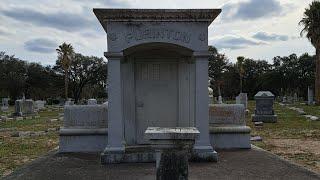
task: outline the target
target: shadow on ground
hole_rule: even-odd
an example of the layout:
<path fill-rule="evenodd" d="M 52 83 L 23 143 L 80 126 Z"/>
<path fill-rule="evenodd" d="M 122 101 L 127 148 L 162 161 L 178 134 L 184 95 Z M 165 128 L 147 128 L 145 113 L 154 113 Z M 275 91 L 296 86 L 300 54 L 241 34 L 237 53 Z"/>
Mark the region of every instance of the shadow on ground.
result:
<path fill-rule="evenodd" d="M 100 165 L 99 154 L 56 154 L 56 152 L 52 152 L 47 155 L 36 160 L 31 163 L 26 165 L 19 169 L 9 176 L 5 177 L 6 180 L 12 179 L 39 180 L 70 180 L 103 180 L 107 179 L 128 180 L 150 180 L 155 179 L 155 163 L 114 164 L 112 165 Z M 234 151 L 225 151 L 219 152 L 219 163 L 190 163 L 189 174 L 189 179 L 194 180 L 209 180 L 216 179 L 220 180 L 229 179 L 243 179 L 247 180 L 254 179 L 281 179 L 300 180 L 305 179 L 316 180 L 320 180 L 320 175 L 301 167 L 283 160 L 276 156 L 265 151 L 254 148 L 252 150 Z"/>

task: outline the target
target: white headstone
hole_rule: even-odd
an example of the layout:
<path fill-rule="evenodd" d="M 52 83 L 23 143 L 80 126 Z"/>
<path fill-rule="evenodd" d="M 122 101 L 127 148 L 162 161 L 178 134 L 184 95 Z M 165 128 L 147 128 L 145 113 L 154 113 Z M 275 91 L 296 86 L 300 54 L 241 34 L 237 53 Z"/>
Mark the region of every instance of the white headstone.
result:
<path fill-rule="evenodd" d="M 236 96 L 236 104 L 241 104 L 240 99 L 240 97 L 238 96 Z"/>
<path fill-rule="evenodd" d="M 96 105 L 97 104 L 97 100 L 95 99 L 88 99 L 87 104 L 88 105 Z"/>
<path fill-rule="evenodd" d="M 34 101 L 32 99 L 28 99 L 24 101 L 23 102 L 23 114 L 34 114 L 35 112 Z"/>
<path fill-rule="evenodd" d="M 243 104 L 246 109 L 248 109 L 248 97 L 247 93 L 240 93 L 239 96 L 240 103 L 238 104 Z"/>
<path fill-rule="evenodd" d="M 9 102 L 8 104 L 9 98 L 2 98 L 2 105 L 1 109 L 3 112 L 7 112 L 9 108 Z"/>
<path fill-rule="evenodd" d="M 299 101 L 297 93 L 294 93 L 294 95 L 293 99 L 294 103 L 298 102 Z"/>
<path fill-rule="evenodd" d="M 219 96 L 218 99 L 218 104 L 223 104 L 223 101 L 222 96 Z"/>
<path fill-rule="evenodd" d="M 15 110 L 14 115 L 18 116 L 22 116 L 23 112 L 23 100 L 21 99 L 17 100 L 15 102 Z"/>
<path fill-rule="evenodd" d="M 65 103 L 65 105 L 68 105 L 66 106 L 70 105 L 74 105 L 74 101 L 70 100 L 67 100 Z"/>
<path fill-rule="evenodd" d="M 308 89 L 308 105 L 310 105 L 314 104 L 314 96 L 313 91 L 309 86 Z"/>
<path fill-rule="evenodd" d="M 214 102 L 213 96 L 213 92 L 212 88 L 208 87 L 209 99 L 209 104 L 213 104 Z"/>
<path fill-rule="evenodd" d="M 45 107 L 45 101 L 38 100 L 36 101 L 35 102 L 35 108 L 39 110 L 46 108 Z"/>

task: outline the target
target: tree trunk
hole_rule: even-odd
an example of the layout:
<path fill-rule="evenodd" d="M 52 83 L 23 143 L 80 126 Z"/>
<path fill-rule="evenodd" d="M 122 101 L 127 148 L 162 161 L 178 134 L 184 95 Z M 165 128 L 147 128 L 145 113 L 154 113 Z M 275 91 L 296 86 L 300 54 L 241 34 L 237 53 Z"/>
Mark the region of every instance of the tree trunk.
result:
<path fill-rule="evenodd" d="M 67 102 L 68 96 L 68 72 L 69 71 L 65 70 L 65 98 Z"/>
<path fill-rule="evenodd" d="M 242 93 L 242 85 L 243 87 L 242 80 L 242 76 L 240 74 L 240 93 Z"/>
<path fill-rule="evenodd" d="M 221 86 L 219 82 L 218 87 L 218 95 L 221 96 Z"/>
<path fill-rule="evenodd" d="M 320 105 L 320 47 L 319 45 L 316 49 L 316 67 L 315 82 L 315 100 L 317 105 Z"/>

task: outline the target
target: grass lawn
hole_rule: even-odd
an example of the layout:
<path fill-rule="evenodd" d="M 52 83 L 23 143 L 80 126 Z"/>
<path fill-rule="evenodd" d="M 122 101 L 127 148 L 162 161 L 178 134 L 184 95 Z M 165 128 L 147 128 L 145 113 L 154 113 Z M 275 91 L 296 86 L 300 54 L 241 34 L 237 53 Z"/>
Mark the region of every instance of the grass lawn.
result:
<path fill-rule="evenodd" d="M 250 101 L 248 107 L 250 111 L 249 115 L 247 119 L 247 123 L 252 129 L 251 133 L 253 136 L 258 135 L 263 138 L 263 142 L 254 142 L 255 145 L 281 156 L 286 159 L 293 161 L 301 165 L 320 173 L 320 121 L 311 121 L 304 117 L 300 115 L 295 111 L 288 109 L 287 107 L 281 106 L 277 103 L 275 103 L 275 112 L 278 116 L 278 122 L 276 123 L 264 124 L 263 128 L 255 128 L 254 125 L 251 121 L 251 115 L 254 111 L 255 105 L 254 101 Z M 309 106 L 300 104 L 296 104 L 291 106 L 303 108 L 306 113 L 312 115 L 320 117 L 320 106 Z"/>
<path fill-rule="evenodd" d="M 52 111 L 47 110 L 39 112 L 40 118 L 33 119 L 29 119 L 17 121 L 11 120 L 13 121 L 0 122 L 0 178 L 10 173 L 20 166 L 27 162 L 29 162 L 44 154 L 58 146 L 58 132 L 56 131 L 49 132 L 44 135 L 37 136 L 31 137 L 11 137 L 11 134 L 18 131 L 31 131 L 35 132 L 40 131 L 46 131 L 50 128 L 55 128 L 60 127 L 62 122 L 57 121 L 51 122 L 50 119 L 58 119 L 59 115 L 63 111 Z M 13 112 L 13 107 L 10 107 L 10 112 Z"/>

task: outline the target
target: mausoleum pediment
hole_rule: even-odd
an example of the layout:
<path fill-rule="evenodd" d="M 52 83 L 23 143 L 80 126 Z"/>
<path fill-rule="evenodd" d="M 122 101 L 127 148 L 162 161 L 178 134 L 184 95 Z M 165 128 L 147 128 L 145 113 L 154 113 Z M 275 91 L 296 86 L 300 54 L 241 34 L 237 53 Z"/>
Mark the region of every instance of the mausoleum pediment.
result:
<path fill-rule="evenodd" d="M 150 43 L 169 43 L 179 45 L 195 51 L 200 51 L 207 50 L 208 42 L 208 27 L 215 18 L 220 14 L 221 10 L 217 9 L 152 9 L 136 10 L 138 9 L 95 9 L 93 10 L 107 34 L 108 44 L 108 51 L 118 52 L 136 45 Z"/>
<path fill-rule="evenodd" d="M 144 21 L 176 21 L 181 22 L 185 21 L 200 22 L 205 22 L 209 23 L 208 25 L 221 13 L 221 9 L 103 9 L 97 8 L 93 10 L 95 14 L 98 18 L 102 24 L 107 21 L 121 21 L 125 22 Z"/>

